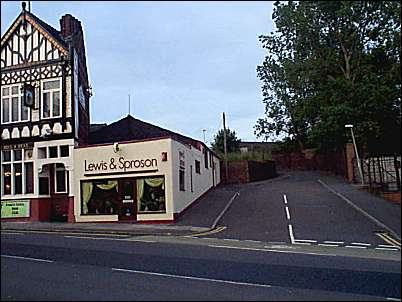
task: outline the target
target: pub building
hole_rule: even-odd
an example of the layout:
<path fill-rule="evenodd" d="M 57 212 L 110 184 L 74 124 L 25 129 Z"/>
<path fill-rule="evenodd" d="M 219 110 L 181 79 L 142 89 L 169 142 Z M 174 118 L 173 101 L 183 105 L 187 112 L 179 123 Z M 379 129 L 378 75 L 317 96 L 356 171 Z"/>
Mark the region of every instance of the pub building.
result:
<path fill-rule="evenodd" d="M 85 50 L 84 35 L 81 22 L 69 14 L 63 16 L 60 20 L 60 32 L 27 10 L 24 2 L 21 12 L 1 39 L 1 221 L 59 221 L 80 222 L 113 221 L 173 221 L 200 196 L 220 182 L 219 158 L 204 143 L 139 120 L 129 116 L 109 125 L 102 124 L 90 125 L 90 98 L 92 94 L 88 79 Z"/>

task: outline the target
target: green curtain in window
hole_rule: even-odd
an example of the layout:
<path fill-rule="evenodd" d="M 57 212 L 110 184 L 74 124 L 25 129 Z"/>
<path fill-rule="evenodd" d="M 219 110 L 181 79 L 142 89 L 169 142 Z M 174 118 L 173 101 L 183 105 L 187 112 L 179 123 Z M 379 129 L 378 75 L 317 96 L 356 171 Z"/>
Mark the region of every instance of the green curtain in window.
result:
<path fill-rule="evenodd" d="M 108 183 L 106 184 L 97 184 L 96 186 L 101 189 L 104 190 L 110 190 L 117 186 L 118 182 L 119 181 L 108 181 Z"/>
<path fill-rule="evenodd" d="M 143 195 L 144 189 L 144 179 L 137 179 L 136 182 L 137 192 L 137 196 L 138 208 L 140 208 L 141 199 Z"/>
<path fill-rule="evenodd" d="M 91 197 L 93 189 L 93 185 L 92 182 L 83 182 L 82 185 L 82 193 L 83 209 L 83 214 L 87 214 L 88 212 L 88 205 L 87 205 Z"/>
<path fill-rule="evenodd" d="M 146 180 L 145 178 L 145 183 L 150 186 L 153 187 L 158 187 L 162 185 L 162 189 L 164 189 L 164 178 L 147 178 Z"/>

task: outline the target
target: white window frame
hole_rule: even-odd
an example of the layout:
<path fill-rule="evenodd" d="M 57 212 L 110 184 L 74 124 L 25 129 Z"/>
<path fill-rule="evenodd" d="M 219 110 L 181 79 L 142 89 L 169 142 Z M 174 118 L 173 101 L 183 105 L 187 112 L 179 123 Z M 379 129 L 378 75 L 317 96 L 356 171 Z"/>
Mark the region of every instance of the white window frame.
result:
<path fill-rule="evenodd" d="M 3 166 L 9 164 L 11 165 L 11 194 L 4 194 L 4 188 L 2 184 L 1 188 L 1 196 L 15 196 L 34 195 L 35 190 L 34 188 L 34 192 L 30 193 L 26 193 L 26 177 L 25 164 L 27 163 L 31 163 L 33 164 L 34 172 L 35 170 L 35 164 L 33 159 L 27 160 L 25 158 L 25 151 L 28 149 L 32 150 L 30 149 L 32 148 L 29 148 L 25 149 L 14 149 L 8 150 L 11 152 L 11 156 L 10 161 L 4 162 L 3 157 L 3 151 L 6 151 L 1 149 L 1 183 L 3 183 L 4 171 Z M 22 174 L 21 176 L 22 178 L 22 193 L 20 194 L 15 194 L 15 169 L 14 164 L 21 164 L 22 166 L 21 170 Z M 21 150 L 22 154 L 21 159 L 19 160 L 15 160 L 14 155 L 14 151 L 16 151 L 17 150 Z M 35 186 L 35 176 L 33 175 L 34 179 L 33 180 Z"/>
<path fill-rule="evenodd" d="M 23 122 L 31 120 L 30 119 L 31 109 L 30 111 L 28 107 L 28 114 L 26 119 L 22 119 L 23 94 L 21 91 L 22 84 L 11 84 L 13 85 L 2 86 L 1 89 L 1 105 L 0 103 L 1 110 L 1 123 L 4 124 L 10 124 Z M 16 121 L 12 121 L 12 98 L 17 96 L 18 100 L 18 118 Z M 3 100 L 7 99 L 9 104 L 9 109 L 8 113 L 9 121 L 4 123 L 3 118 L 3 109 L 4 111 Z M 10 91 L 9 92 L 8 96 L 4 96 L 3 93 L 3 89 L 7 89 Z M 17 87 L 17 94 L 12 94 L 12 89 L 13 87 Z"/>
<path fill-rule="evenodd" d="M 62 86 L 62 79 L 60 78 L 49 78 L 51 79 L 46 79 L 41 81 L 41 86 L 40 105 L 41 103 L 40 109 L 40 113 L 41 119 L 47 119 L 58 118 L 62 116 L 62 109 L 63 111 L 62 104 L 62 93 L 63 95 Z M 50 95 L 50 113 L 49 117 L 44 117 L 43 112 L 44 107 L 43 104 L 43 99 L 44 93 L 48 93 L 49 91 Z M 59 92 L 59 96 L 60 102 L 59 106 L 60 110 L 59 111 L 59 115 L 54 115 L 53 108 L 53 93 L 55 92 Z M 43 85 L 44 87 L 44 83 L 53 81 L 57 81 L 58 79 L 59 83 L 59 88 L 55 89 L 50 89 L 44 90 Z"/>
<path fill-rule="evenodd" d="M 54 167 L 54 189 L 55 193 L 59 194 L 64 193 L 68 193 L 68 178 L 67 171 L 64 165 L 63 168 L 59 167 L 58 169 L 57 164 L 55 164 Z M 58 191 L 57 188 L 57 171 L 64 171 L 65 186 L 65 190 L 63 191 Z"/>

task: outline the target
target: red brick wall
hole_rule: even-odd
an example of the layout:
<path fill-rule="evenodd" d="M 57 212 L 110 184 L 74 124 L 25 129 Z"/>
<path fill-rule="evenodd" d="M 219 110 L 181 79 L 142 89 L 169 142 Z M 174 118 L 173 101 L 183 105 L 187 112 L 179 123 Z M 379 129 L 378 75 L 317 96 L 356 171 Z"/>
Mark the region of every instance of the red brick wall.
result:
<path fill-rule="evenodd" d="M 225 170 L 225 166 L 224 162 L 221 162 L 222 183 L 230 184 L 239 183 L 245 183 L 272 178 L 276 175 L 276 170 L 274 161 L 248 161 L 244 160 L 242 161 L 238 161 L 228 162 L 228 169 L 229 179 L 226 179 Z"/>

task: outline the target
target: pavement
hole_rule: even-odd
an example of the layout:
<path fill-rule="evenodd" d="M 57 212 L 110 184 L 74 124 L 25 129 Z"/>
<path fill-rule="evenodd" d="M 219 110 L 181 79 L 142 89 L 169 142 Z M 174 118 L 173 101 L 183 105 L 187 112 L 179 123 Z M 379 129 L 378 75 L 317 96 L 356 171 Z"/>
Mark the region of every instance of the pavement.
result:
<path fill-rule="evenodd" d="M 122 223 L 71 223 L 49 222 L 1 222 L 1 230 L 7 230 L 41 232 L 104 233 L 136 236 L 145 235 L 188 235 L 211 231 L 211 227 L 218 217 L 221 224 L 229 226 L 240 221 L 239 228 L 242 232 L 242 239 L 253 239 L 253 235 L 261 231 L 272 240 L 282 241 L 283 236 L 288 236 L 286 222 L 276 222 L 279 211 L 283 213 L 282 205 L 271 202 L 260 202 L 264 198 L 269 201 L 276 194 L 275 199 L 283 198 L 281 192 L 300 181 L 304 191 L 315 190 L 322 186 L 320 190 L 325 191 L 339 202 L 348 200 L 355 209 L 360 209 L 372 223 L 381 222 L 399 241 L 401 230 L 401 215 L 400 204 L 389 201 L 366 192 L 338 177 L 322 173 L 310 172 L 287 172 L 274 179 L 241 185 L 220 186 L 212 190 L 195 204 L 174 224 L 144 224 Z M 235 200 L 234 205 L 226 209 L 229 202 L 238 191 L 242 199 Z M 315 181 L 315 186 L 306 185 L 305 180 Z M 347 210 L 353 212 L 348 206 L 344 205 Z M 292 182 L 286 180 L 291 177 Z M 227 209 L 231 213 L 226 214 Z M 297 197 L 296 192 L 293 199 Z"/>

